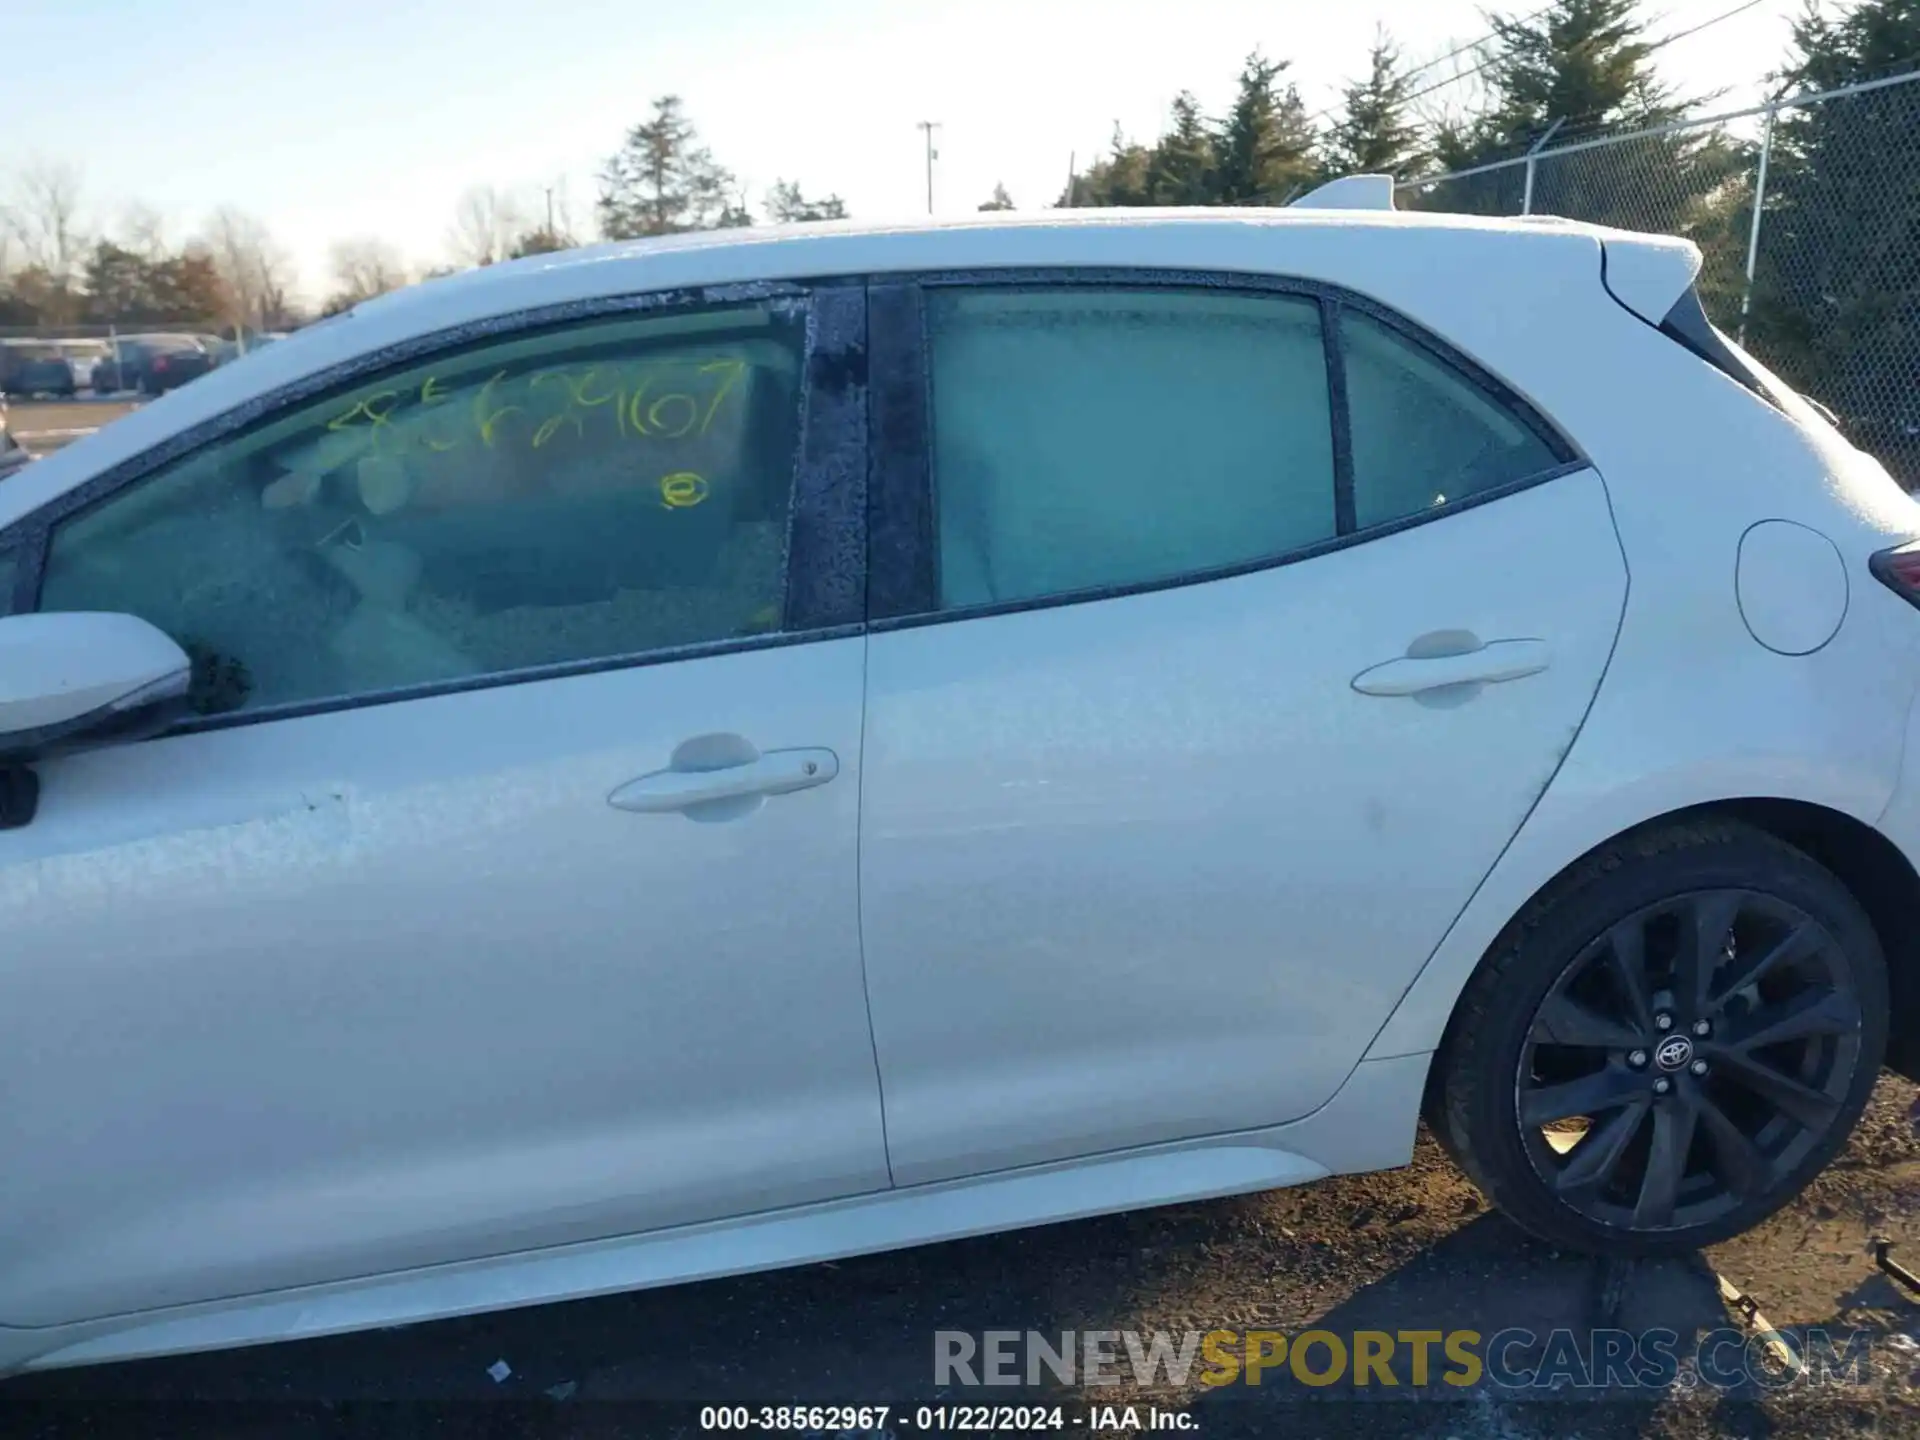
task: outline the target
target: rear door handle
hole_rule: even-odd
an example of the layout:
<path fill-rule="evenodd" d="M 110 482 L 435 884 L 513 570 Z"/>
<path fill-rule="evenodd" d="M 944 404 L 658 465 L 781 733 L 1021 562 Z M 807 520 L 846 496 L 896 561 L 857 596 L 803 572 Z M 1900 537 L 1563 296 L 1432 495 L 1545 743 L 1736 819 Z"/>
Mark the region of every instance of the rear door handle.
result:
<path fill-rule="evenodd" d="M 616 789 L 607 799 L 613 807 L 636 813 L 680 813 L 702 805 L 734 799 L 782 795 L 825 784 L 838 774 L 838 758 L 830 748 L 805 748 L 768 752 L 746 763 L 709 770 L 663 770 L 636 779 Z"/>
<path fill-rule="evenodd" d="M 1476 649 L 1460 653 L 1418 658 L 1404 657 L 1376 665 L 1353 678 L 1352 687 L 1362 694 L 1390 697 L 1411 696 L 1451 686 L 1501 683 L 1540 673 L 1549 667 L 1552 652 L 1545 641 L 1537 639 L 1511 639 L 1490 642 Z"/>

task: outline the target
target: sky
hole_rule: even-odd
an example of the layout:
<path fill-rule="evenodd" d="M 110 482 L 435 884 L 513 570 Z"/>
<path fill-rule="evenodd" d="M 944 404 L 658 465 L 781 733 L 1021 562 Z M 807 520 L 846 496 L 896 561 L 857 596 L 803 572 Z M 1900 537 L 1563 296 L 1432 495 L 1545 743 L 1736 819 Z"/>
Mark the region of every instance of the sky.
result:
<path fill-rule="evenodd" d="M 1225 108 L 1243 58 L 1256 47 L 1281 60 L 1315 112 L 1361 71 L 1377 26 L 1384 25 L 1417 65 L 1487 32 L 1475 0 L 826 0 L 102 0 L 0 0 L 9 137 L 0 155 L 0 204 L 19 166 L 46 159 L 78 167 L 88 224 L 111 236 L 132 202 L 158 210 L 175 242 L 189 238 L 216 206 L 233 205 L 261 219 L 292 255 L 305 299 L 327 293 L 331 244 L 368 235 L 387 239 L 416 268 L 447 262 L 454 212 L 464 190 L 483 184 L 518 193 L 538 213 L 551 186 L 580 233 L 591 233 L 596 172 L 658 95 L 678 93 L 714 157 L 737 174 L 754 206 L 775 179 L 798 180 L 808 195 L 836 192 L 864 219 L 926 213 L 923 120 L 937 121 L 934 212 L 973 211 L 1002 182 L 1022 209 L 1051 204 L 1070 171 L 1105 149 L 1116 121 L 1131 135 L 1152 139 L 1177 91 L 1192 88 L 1211 114 Z M 1766 0 L 1660 52 L 1662 72 L 1687 97 L 1723 92 L 1713 110 L 1749 104 L 1784 57 L 1797 0 Z M 1735 8 L 1741 0 L 1647 0 L 1654 36 L 1673 34 Z M 1510 0 L 1496 9 L 1526 14 L 1542 0 Z M 1425 102 L 1467 98 L 1469 81 Z"/>

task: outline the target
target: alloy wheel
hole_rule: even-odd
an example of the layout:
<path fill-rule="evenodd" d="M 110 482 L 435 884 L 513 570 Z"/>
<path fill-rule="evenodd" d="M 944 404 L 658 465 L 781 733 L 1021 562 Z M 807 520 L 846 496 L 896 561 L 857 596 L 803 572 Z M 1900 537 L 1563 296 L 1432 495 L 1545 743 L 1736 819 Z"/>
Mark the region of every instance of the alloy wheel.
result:
<path fill-rule="evenodd" d="M 1860 1054 L 1862 1013 L 1846 954 L 1824 927 L 1793 905 L 1758 891 L 1717 889 L 1671 897 L 1615 923 L 1577 954 L 1538 1006 L 1522 1047 L 1515 1087 L 1516 1112 L 1530 1162 L 1561 1203 L 1602 1224 L 1639 1231 L 1693 1228 L 1772 1193 L 1839 1120 Z"/>

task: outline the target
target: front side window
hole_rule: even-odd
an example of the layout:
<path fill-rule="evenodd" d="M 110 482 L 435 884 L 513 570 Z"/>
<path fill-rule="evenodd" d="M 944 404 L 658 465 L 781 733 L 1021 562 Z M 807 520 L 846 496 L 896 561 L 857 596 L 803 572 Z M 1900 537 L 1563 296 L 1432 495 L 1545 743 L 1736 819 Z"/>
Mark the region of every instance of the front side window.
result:
<path fill-rule="evenodd" d="M 958 608 L 1154 582 L 1275 556 L 1335 535 L 1334 464 L 1324 344 L 1317 301 L 1292 296 L 1120 287 L 1066 286 L 1055 288 L 933 290 L 928 295 L 932 447 L 941 605 Z"/>
<path fill-rule="evenodd" d="M 168 466 L 54 528 L 43 579 L 42 609 L 130 611 L 169 632 L 195 659 L 195 707 L 216 712 L 373 694 L 385 690 L 751 636 L 781 627 L 788 520 L 798 441 L 804 319 L 798 309 L 777 302 L 602 321 L 474 346 L 301 407 Z"/>

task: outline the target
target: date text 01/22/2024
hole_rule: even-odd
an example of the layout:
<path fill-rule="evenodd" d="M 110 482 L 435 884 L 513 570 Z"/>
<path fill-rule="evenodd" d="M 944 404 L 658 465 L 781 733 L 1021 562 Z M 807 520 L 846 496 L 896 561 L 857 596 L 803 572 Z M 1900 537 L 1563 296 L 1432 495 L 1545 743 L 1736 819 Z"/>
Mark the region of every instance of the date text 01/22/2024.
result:
<path fill-rule="evenodd" d="M 777 1433 L 833 1437 L 837 1440 L 887 1440 L 905 1433 L 981 1433 L 1064 1431 L 1092 1427 L 1103 1430 L 1182 1432 L 1198 1428 L 1190 1412 L 1151 1406 L 1095 1406 L 1086 1413 L 1074 1413 L 1061 1406 L 985 1405 L 960 1404 L 913 1407 L 834 1405 L 752 1406 L 707 1406 L 699 1412 L 702 1432 Z"/>

